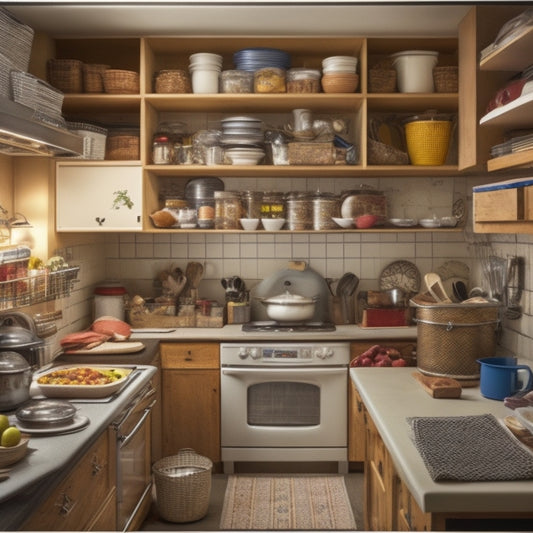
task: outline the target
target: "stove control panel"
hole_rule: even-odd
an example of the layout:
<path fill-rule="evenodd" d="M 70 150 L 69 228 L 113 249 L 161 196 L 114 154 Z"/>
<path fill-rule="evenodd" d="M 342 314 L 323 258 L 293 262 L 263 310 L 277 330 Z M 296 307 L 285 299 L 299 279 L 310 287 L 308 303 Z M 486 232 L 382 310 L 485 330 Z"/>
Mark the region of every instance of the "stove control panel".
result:
<path fill-rule="evenodd" d="M 243 344 L 223 343 L 221 347 L 221 363 L 226 365 L 233 364 L 245 365 L 262 364 L 288 364 L 292 363 L 299 364 L 348 364 L 350 355 L 348 343 L 332 343 L 325 346 L 304 343 L 280 345 L 274 344 Z"/>

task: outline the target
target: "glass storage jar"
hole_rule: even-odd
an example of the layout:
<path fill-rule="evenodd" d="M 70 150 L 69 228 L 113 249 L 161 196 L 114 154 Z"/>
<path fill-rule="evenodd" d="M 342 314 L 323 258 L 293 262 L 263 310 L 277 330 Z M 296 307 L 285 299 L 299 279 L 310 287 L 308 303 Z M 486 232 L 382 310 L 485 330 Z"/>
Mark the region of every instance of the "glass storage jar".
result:
<path fill-rule="evenodd" d="M 254 93 L 254 73 L 244 70 L 227 70 L 220 73 L 220 93 Z"/>
<path fill-rule="evenodd" d="M 240 196 L 237 192 L 229 191 L 215 191 L 214 195 L 215 201 L 215 229 L 240 229 L 240 225 L 239 220 L 242 216 L 242 209 Z"/>
<path fill-rule="evenodd" d="M 241 195 L 243 210 L 243 218 L 261 218 L 261 212 L 263 197 L 263 192 L 259 191 L 244 191 Z"/>
<path fill-rule="evenodd" d="M 284 193 L 269 191 L 271 192 L 264 192 L 261 207 L 261 218 L 286 218 L 286 212 L 285 197 Z"/>
<path fill-rule="evenodd" d="M 172 154 L 172 146 L 170 140 L 168 136 L 159 134 L 159 135 L 154 136 L 152 146 L 152 158 L 153 164 L 158 165 L 162 165 L 171 164 L 173 159 Z"/>
<path fill-rule="evenodd" d="M 286 93 L 286 74 L 284 69 L 273 67 L 260 68 L 254 72 L 254 93 Z"/>
<path fill-rule="evenodd" d="M 308 193 L 293 193 L 288 197 L 286 202 L 287 220 L 287 228 L 294 231 L 303 230 L 308 230 L 313 228 L 313 209 L 312 196 Z"/>
<path fill-rule="evenodd" d="M 287 93 L 319 93 L 321 88 L 320 80 L 321 78 L 321 73 L 319 69 L 299 68 L 292 68 L 287 71 L 286 80 Z"/>
<path fill-rule="evenodd" d="M 332 217 L 339 217 L 340 213 L 340 200 L 338 196 L 328 193 L 318 193 L 313 199 L 313 230 L 323 230 L 336 229 L 337 225 L 332 219 Z"/>

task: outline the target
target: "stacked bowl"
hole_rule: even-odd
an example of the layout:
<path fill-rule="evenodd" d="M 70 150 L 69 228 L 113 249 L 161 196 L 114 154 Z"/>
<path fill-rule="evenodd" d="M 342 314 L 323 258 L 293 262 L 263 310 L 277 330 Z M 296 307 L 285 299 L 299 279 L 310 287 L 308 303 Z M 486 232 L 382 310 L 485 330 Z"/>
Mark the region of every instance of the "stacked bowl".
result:
<path fill-rule="evenodd" d="M 254 72 L 255 71 L 263 68 L 272 67 L 286 70 L 290 68 L 291 58 L 287 52 L 282 50 L 271 48 L 257 47 L 240 50 L 234 53 L 233 58 L 234 64 L 236 69 Z"/>
<path fill-rule="evenodd" d="M 347 56 L 333 56 L 325 58 L 322 62 L 322 88 L 325 93 L 352 93 L 357 89 L 359 82 L 359 75 L 356 73 L 358 60 L 357 57 Z"/>
<path fill-rule="evenodd" d="M 193 93 L 202 94 L 218 93 L 219 87 L 219 76 L 222 69 L 222 63 L 223 59 L 221 55 L 210 53 L 194 53 L 189 58 L 189 71 L 191 75 L 192 87 Z"/>
<path fill-rule="evenodd" d="M 222 128 L 221 143 L 224 147 L 225 159 L 235 165 L 256 165 L 263 159 L 265 154 L 263 146 L 264 135 L 262 129 L 262 121 L 253 117 L 239 116 L 234 117 L 229 117 L 221 121 Z"/>

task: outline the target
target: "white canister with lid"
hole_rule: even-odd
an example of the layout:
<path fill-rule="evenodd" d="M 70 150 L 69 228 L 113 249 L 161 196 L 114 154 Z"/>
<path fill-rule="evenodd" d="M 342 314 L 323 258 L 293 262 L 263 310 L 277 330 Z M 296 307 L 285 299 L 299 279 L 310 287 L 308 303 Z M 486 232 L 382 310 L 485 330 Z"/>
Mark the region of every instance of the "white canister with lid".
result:
<path fill-rule="evenodd" d="M 103 316 L 111 316 L 121 320 L 125 320 L 125 303 L 127 295 L 126 289 L 117 282 L 109 281 L 98 285 L 94 290 L 94 318 L 96 319 Z"/>
<path fill-rule="evenodd" d="M 397 72 L 398 84 L 399 91 L 402 93 L 430 93 L 434 92 L 433 69 L 437 64 L 439 55 L 437 51 L 416 50 L 409 50 L 392 54 L 393 65 Z"/>

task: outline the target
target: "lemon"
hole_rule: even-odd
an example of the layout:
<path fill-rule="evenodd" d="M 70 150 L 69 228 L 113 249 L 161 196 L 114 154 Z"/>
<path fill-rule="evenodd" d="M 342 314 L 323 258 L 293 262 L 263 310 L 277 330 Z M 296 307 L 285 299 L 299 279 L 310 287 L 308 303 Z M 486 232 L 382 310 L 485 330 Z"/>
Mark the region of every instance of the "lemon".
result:
<path fill-rule="evenodd" d="M 0 437 L 4 431 L 9 427 L 9 420 L 7 416 L 2 414 L 0 414 Z"/>
<path fill-rule="evenodd" d="M 21 440 L 21 433 L 19 429 L 15 426 L 11 426 L 3 431 L 0 441 L 0 445 L 6 447 L 12 447 L 17 445 Z"/>

